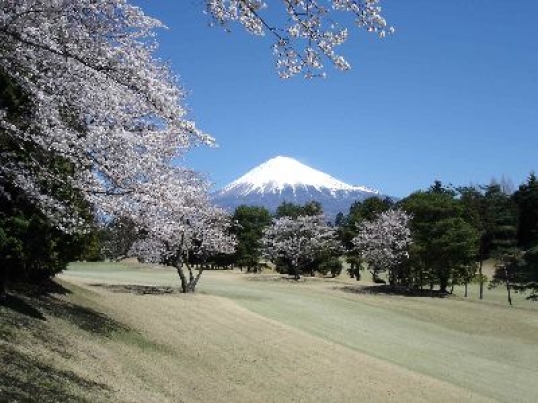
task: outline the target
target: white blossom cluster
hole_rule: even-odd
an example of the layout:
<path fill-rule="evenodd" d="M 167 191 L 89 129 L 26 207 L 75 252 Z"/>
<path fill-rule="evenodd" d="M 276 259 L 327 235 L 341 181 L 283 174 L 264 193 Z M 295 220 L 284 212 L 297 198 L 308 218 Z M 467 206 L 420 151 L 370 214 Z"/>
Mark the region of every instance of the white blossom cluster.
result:
<path fill-rule="evenodd" d="M 341 247 L 337 239 L 335 229 L 328 226 L 321 214 L 317 216 L 300 216 L 296 218 L 288 217 L 284 217 L 274 220 L 271 226 L 265 229 L 262 241 L 264 255 L 271 260 L 275 261 L 279 258 L 283 258 L 290 261 L 293 267 L 297 268 L 302 265 L 312 262 L 316 257 L 319 252 L 326 250 L 337 250 Z"/>
<path fill-rule="evenodd" d="M 285 79 L 297 74 L 304 74 L 305 77 L 324 76 L 322 59 L 326 58 L 339 69 L 348 70 L 351 66 L 344 57 L 336 53 L 335 48 L 344 43 L 348 36 L 348 31 L 336 21 L 336 12 L 341 11 L 352 15 L 358 27 L 377 34 L 381 39 L 395 30 L 388 26 L 381 9 L 380 0 L 281 0 L 284 14 L 284 25 L 272 25 L 263 10 L 269 7 L 263 0 L 206 0 L 207 12 L 215 23 L 225 26 L 230 22 L 240 22 L 248 32 L 257 35 L 264 35 L 267 31 L 275 37 L 273 49 L 276 59 L 276 64 L 279 75 Z"/>
<path fill-rule="evenodd" d="M 235 252 L 236 240 L 230 232 L 231 223 L 230 216 L 220 209 L 207 204 L 203 205 L 199 203 L 196 207 L 192 206 L 189 213 L 188 209 L 177 210 L 176 215 L 173 210 L 166 211 L 162 210 L 158 216 L 147 215 L 148 221 L 144 224 L 148 232 L 147 236 L 135 242 L 128 255 L 136 257 L 145 262 L 160 263 L 180 258 L 187 261 L 189 255 L 198 257 L 203 261 L 212 256 L 219 254 L 230 254 Z"/>
<path fill-rule="evenodd" d="M 0 149 L 0 178 L 18 186 L 64 231 L 72 231 L 81 226 L 79 220 L 64 199 L 56 198 L 43 184 L 46 180 L 68 181 L 69 186 L 84 193 L 88 201 L 106 214 L 125 213 L 137 217 L 161 214 L 161 203 L 181 209 L 200 195 L 200 181 L 188 170 L 172 167 L 170 162 L 194 145 L 202 143 L 211 144 L 213 139 L 200 131 L 186 117 L 186 111 L 181 104 L 184 94 L 167 65 L 153 57 L 155 47 L 154 30 L 163 26 L 160 22 L 147 16 L 138 8 L 123 0 L 5 0 L 0 2 L 0 74 L 6 75 L 28 98 L 23 117 L 10 119 L 7 110 L 0 108 L 0 132 L 2 137 L 18 145 L 26 157 L 23 161 Z M 37 153 L 48 153 L 71 163 L 75 171 L 70 179 L 59 178 L 57 172 L 39 161 Z"/>
<path fill-rule="evenodd" d="M 411 216 L 404 211 L 399 209 L 382 212 L 377 219 L 362 223 L 359 228 L 359 233 L 352 241 L 363 258 L 374 271 L 379 272 L 392 269 L 408 257 L 408 248 L 412 241 L 411 236 L 411 232 L 409 227 Z"/>

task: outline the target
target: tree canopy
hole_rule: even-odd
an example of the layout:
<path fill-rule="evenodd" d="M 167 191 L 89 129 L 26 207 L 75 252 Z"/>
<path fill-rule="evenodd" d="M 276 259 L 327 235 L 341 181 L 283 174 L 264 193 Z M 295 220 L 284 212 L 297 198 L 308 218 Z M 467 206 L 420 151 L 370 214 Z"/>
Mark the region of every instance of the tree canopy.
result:
<path fill-rule="evenodd" d="M 88 0 L 64 1 L 23 0 L 15 2 L 3 2 L 0 8 L 0 76 L 5 76 L 26 101 L 26 108 L 15 119 L 6 107 L 0 108 L 0 126 L 2 142 L 10 142 L 24 152 L 24 160 L 14 159 L 12 154 L 2 152 L 1 175 L 23 191 L 61 230 L 71 231 L 80 226 L 80 221 L 67 202 L 49 191 L 44 181 L 66 182 L 83 193 L 88 201 L 107 214 L 123 211 L 136 215 L 146 214 L 167 195 L 174 193 L 172 199 L 184 201 L 190 196 L 183 191 L 185 179 L 193 175 L 187 170 L 171 166 L 170 161 L 198 142 L 212 143 L 212 139 L 196 129 L 194 123 L 186 119 L 186 112 L 181 104 L 183 93 L 169 67 L 153 56 L 155 48 L 154 30 L 162 26 L 160 22 L 145 15 L 140 9 L 120 0 L 108 0 L 96 3 Z M 69 177 L 59 177 L 55 167 L 40 163 L 42 156 L 50 154 L 71 164 L 73 169 Z"/>
<path fill-rule="evenodd" d="M 412 270 L 412 284 L 421 288 L 424 284 L 429 284 L 432 289 L 434 285 L 439 285 L 441 291 L 446 292 L 450 281 L 454 281 L 456 272 L 460 266 L 473 263 L 478 253 L 478 231 L 463 219 L 464 211 L 460 202 L 456 197 L 456 192 L 443 186 L 440 182 L 436 182 L 428 191 L 415 192 L 400 202 L 401 207 L 413 216 L 411 223 L 411 230 L 414 243 L 410 249 L 410 263 Z"/>
<path fill-rule="evenodd" d="M 300 279 L 301 269 L 315 260 L 322 253 L 328 250 L 339 250 L 339 245 L 334 228 L 328 226 L 322 215 L 315 215 L 313 216 L 283 217 L 275 219 L 272 225 L 265 229 L 264 233 L 263 242 L 265 255 L 274 262 L 281 258 L 289 262 L 296 280 Z"/>
<path fill-rule="evenodd" d="M 261 246 L 261 241 L 264 229 L 271 224 L 272 219 L 268 210 L 262 207 L 242 205 L 236 208 L 232 217 L 233 223 L 232 231 L 237 237 L 237 245 L 234 257 L 235 263 L 242 267 L 246 267 L 247 271 L 256 270 L 262 254 Z"/>
<path fill-rule="evenodd" d="M 528 178 L 526 183 L 520 185 L 518 190 L 514 193 L 513 198 L 518 207 L 518 223 L 519 221 L 517 236 L 519 245 L 527 248 L 537 246 L 538 244 L 538 180 L 535 174 L 531 173 Z"/>
<path fill-rule="evenodd" d="M 364 261 L 369 265 L 375 278 L 382 272 L 388 272 L 389 281 L 391 285 L 396 285 L 397 282 L 407 284 L 407 279 L 400 275 L 399 270 L 402 264 L 409 256 L 408 250 L 411 243 L 411 232 L 409 226 L 411 216 L 401 210 L 396 209 L 387 211 L 380 213 L 378 217 L 369 221 L 364 221 L 359 227 L 359 233 L 353 240 L 356 249 Z"/>

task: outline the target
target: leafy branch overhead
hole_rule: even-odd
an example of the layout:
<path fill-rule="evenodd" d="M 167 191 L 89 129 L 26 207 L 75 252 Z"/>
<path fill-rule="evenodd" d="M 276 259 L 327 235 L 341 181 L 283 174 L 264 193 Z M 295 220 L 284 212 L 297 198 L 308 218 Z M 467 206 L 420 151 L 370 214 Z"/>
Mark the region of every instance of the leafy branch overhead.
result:
<path fill-rule="evenodd" d="M 352 16 L 357 27 L 365 29 L 376 34 L 381 38 L 394 32 L 394 28 L 388 26 L 381 9 L 380 0 L 285 0 L 271 3 L 271 11 L 266 2 L 260 0 L 206 0 L 207 12 L 212 19 L 213 23 L 227 28 L 230 22 L 238 22 L 250 33 L 258 36 L 271 35 L 274 39 L 273 50 L 279 75 L 284 79 L 301 73 L 306 77 L 325 76 L 323 61 L 327 60 L 341 71 L 350 69 L 350 63 L 335 50 L 342 44 L 348 39 L 348 30 L 345 24 L 340 24 L 338 14 L 346 13 Z"/>

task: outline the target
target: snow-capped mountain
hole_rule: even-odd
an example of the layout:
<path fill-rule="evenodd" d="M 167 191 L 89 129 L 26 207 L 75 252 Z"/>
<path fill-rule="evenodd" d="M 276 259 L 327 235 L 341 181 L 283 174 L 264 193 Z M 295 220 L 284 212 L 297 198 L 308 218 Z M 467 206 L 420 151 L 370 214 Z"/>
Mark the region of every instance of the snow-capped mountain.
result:
<path fill-rule="evenodd" d="M 326 215 L 332 219 L 339 212 L 347 213 L 351 204 L 355 201 L 374 196 L 383 197 L 379 191 L 362 186 L 353 186 L 340 181 L 329 175 L 305 165 L 292 158 L 279 156 L 267 161 L 251 170 L 239 178 L 213 194 L 213 199 L 216 204 L 228 210 L 232 211 L 241 204 L 263 206 L 274 212 L 283 201 L 303 204 L 310 201 L 316 201 L 320 202 Z"/>

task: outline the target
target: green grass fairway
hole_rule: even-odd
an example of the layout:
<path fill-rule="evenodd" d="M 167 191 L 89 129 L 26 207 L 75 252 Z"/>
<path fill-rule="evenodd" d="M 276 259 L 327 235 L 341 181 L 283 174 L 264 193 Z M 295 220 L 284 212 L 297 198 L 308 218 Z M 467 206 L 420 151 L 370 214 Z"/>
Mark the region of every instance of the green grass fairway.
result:
<path fill-rule="evenodd" d="M 486 301 L 478 301 L 473 285 L 470 298 L 452 297 L 443 299 L 364 294 L 355 291 L 356 282 L 342 275 L 339 279 L 309 279 L 298 283 L 282 280 L 273 275 L 247 275 L 236 272 L 204 272 L 196 295 L 180 295 L 176 293 L 143 294 L 131 285 L 160 286 L 156 291 L 178 286 L 177 274 L 171 269 L 127 263 L 76 263 L 60 277 L 61 283 L 73 292 L 54 297 L 43 305 L 32 305 L 35 301 L 21 297 L 27 312 L 17 307 L 0 307 L 0 344 L 2 359 L 13 355 L 16 363 L 0 370 L 0 401 L 3 392 L 13 399 L 25 400 L 25 389 L 42 389 L 41 397 L 63 396 L 66 400 L 115 401 L 327 402 L 388 401 L 401 402 L 482 401 L 535 402 L 538 395 L 538 305 L 518 295 L 513 309 L 506 305 L 503 290 L 486 290 Z M 54 375 L 49 379 L 42 374 L 47 371 Z"/>

